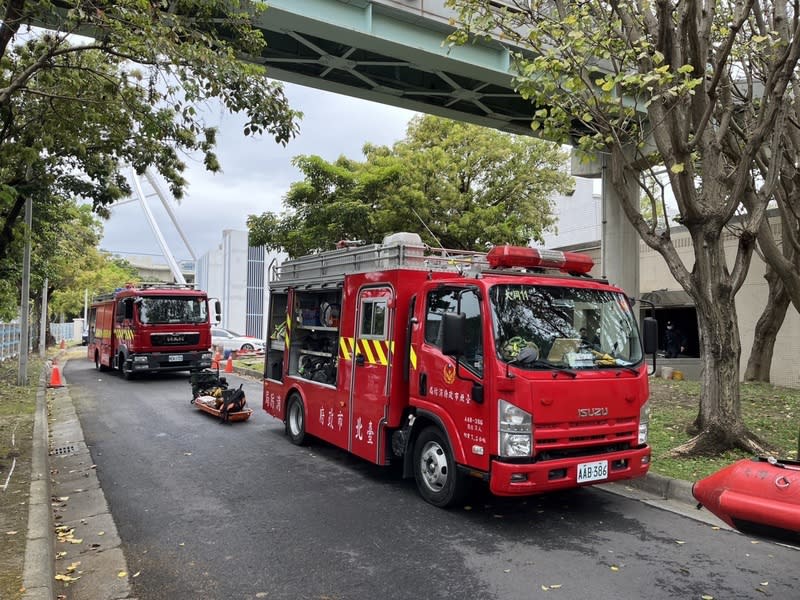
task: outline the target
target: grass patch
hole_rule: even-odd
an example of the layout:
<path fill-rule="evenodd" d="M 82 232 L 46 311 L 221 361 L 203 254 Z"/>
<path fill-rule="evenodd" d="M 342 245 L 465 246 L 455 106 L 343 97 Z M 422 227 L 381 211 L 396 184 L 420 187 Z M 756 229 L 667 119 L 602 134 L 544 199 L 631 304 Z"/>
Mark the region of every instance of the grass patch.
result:
<path fill-rule="evenodd" d="M 653 453 L 652 472 L 689 481 L 700 479 L 742 458 L 748 458 L 752 455 L 739 451 L 732 451 L 716 457 L 675 458 L 668 455 L 671 449 L 691 438 L 686 431 L 697 416 L 699 406 L 700 382 L 666 380 L 651 378 L 651 415 L 649 440 Z M 776 456 L 797 459 L 798 443 L 798 432 L 800 428 L 800 390 L 757 383 L 747 383 L 740 386 L 740 393 L 743 416 L 747 426 L 769 444 L 777 449 Z"/>
<path fill-rule="evenodd" d="M 31 356 L 28 363 L 28 385 L 17 387 L 18 359 L 10 359 L 0 362 L 0 539 L 0 599 L 17 600 L 22 597 L 22 581 L 27 529 L 33 425 L 40 374 L 44 363 L 40 358 Z M 8 486 L 3 489 L 8 479 Z"/>

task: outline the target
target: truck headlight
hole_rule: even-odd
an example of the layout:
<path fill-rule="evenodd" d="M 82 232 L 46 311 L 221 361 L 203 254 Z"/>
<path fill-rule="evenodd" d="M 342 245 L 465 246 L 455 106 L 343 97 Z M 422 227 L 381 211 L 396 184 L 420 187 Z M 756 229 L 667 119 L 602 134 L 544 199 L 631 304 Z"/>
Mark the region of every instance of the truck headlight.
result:
<path fill-rule="evenodd" d="M 133 358 L 133 362 L 136 363 L 147 363 L 148 361 L 148 356 L 144 355 L 140 355 L 138 356 L 134 356 Z"/>
<path fill-rule="evenodd" d="M 639 422 L 638 437 L 637 443 L 640 445 L 646 444 L 648 439 L 650 411 L 649 401 L 646 401 L 643 405 L 640 410 Z"/>
<path fill-rule="evenodd" d="M 211 361 L 212 359 L 212 353 L 208 352 L 201 354 L 201 360 L 207 361 Z"/>
<path fill-rule="evenodd" d="M 500 399 L 498 407 L 499 455 L 506 457 L 530 457 L 532 453 L 532 415 L 507 401 Z"/>

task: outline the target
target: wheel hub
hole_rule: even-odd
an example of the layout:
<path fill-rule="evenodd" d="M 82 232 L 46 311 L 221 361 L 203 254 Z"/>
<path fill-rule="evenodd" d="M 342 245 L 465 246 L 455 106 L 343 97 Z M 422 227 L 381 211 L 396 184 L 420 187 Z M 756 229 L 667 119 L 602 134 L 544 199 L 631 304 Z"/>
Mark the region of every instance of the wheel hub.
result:
<path fill-rule="evenodd" d="M 446 485 L 448 468 L 446 456 L 444 450 L 440 445 L 431 442 L 425 445 L 421 454 L 421 471 L 426 485 L 433 491 L 439 491 Z"/>

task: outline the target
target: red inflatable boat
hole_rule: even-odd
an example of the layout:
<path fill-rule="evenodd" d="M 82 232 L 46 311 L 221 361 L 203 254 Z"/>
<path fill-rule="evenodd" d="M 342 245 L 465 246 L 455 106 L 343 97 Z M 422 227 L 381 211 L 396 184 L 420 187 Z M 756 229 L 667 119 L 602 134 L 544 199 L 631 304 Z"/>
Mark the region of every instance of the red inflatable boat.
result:
<path fill-rule="evenodd" d="M 800 544 L 800 462 L 770 458 L 743 459 L 693 484 L 692 493 L 699 503 L 732 527 L 746 533 L 773 538 Z"/>

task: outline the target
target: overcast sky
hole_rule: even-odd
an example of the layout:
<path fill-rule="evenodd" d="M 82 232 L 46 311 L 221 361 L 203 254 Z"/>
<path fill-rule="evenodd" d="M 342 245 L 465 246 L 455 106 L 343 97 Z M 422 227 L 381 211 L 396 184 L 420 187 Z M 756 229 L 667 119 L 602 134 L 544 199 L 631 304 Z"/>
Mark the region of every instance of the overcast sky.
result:
<path fill-rule="evenodd" d="M 267 136 L 246 139 L 242 133 L 242 119 L 231 115 L 211 115 L 209 124 L 217 124 L 219 128 L 217 152 L 223 172 L 216 174 L 207 173 L 199 162 L 191 163 L 185 175 L 190 184 L 180 204 L 172 201 L 173 212 L 198 258 L 221 243 L 223 229 L 246 230 L 247 215 L 282 211 L 282 199 L 291 183 L 301 179 L 301 173 L 290 164 L 293 156 L 315 154 L 332 161 L 342 154 L 362 161 L 361 149 L 366 141 L 387 146 L 404 137 L 408 122 L 416 113 L 405 110 L 286 83 L 285 88 L 291 107 L 304 112 L 299 135 L 284 148 Z M 99 247 L 117 255 L 152 255 L 155 262 L 165 262 L 161 257 L 161 248 L 138 201 L 113 207 L 110 219 L 104 222 L 104 236 Z M 157 197 L 147 200 L 171 251 L 177 260 L 190 259 L 191 255 Z M 145 194 L 152 191 L 145 179 L 141 178 Z"/>

